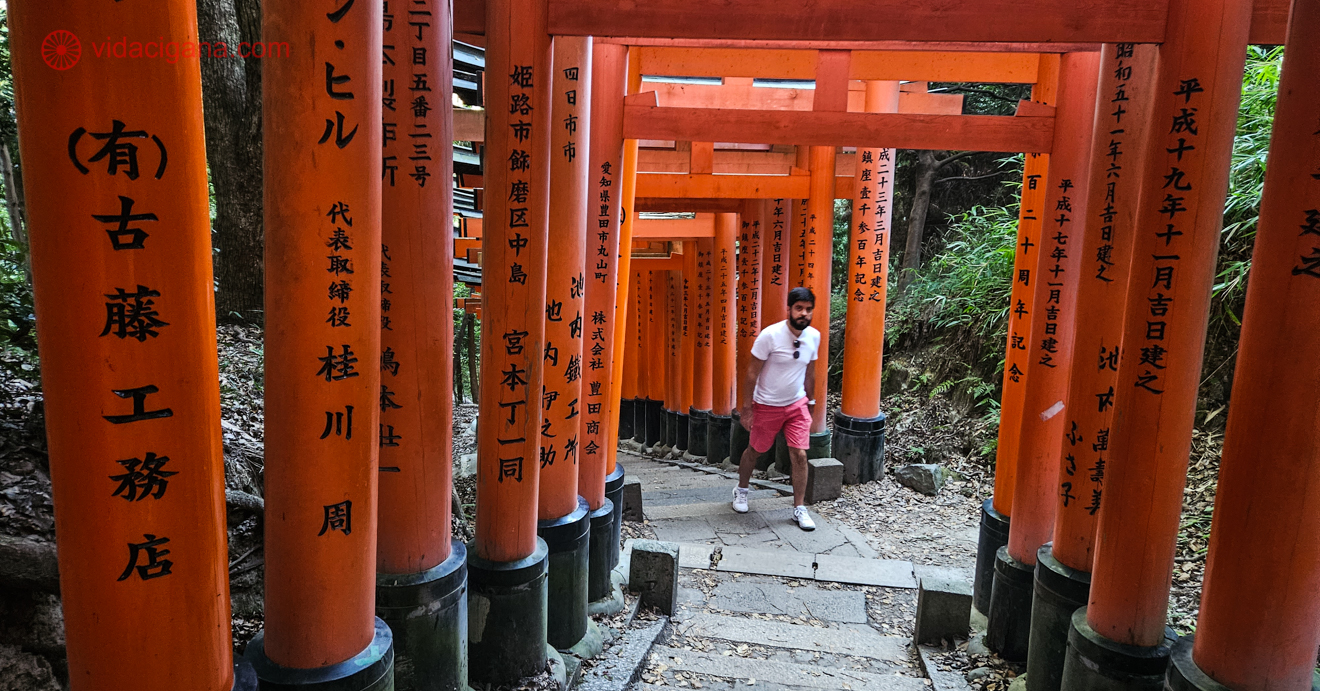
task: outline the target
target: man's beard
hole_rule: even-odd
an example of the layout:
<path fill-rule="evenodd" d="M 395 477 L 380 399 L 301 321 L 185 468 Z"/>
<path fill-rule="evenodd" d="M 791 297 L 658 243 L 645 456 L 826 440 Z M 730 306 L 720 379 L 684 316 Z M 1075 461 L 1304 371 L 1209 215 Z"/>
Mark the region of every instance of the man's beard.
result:
<path fill-rule="evenodd" d="M 788 321 L 793 328 L 799 331 L 803 330 L 810 325 L 811 321 L 809 317 L 794 318 L 790 317 Z"/>

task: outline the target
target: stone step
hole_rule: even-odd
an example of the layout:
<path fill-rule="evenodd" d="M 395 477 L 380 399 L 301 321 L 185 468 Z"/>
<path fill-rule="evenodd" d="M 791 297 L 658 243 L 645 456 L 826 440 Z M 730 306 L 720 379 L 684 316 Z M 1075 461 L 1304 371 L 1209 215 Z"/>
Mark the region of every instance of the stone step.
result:
<path fill-rule="evenodd" d="M 721 486 L 733 488 L 734 482 L 718 476 L 682 470 L 672 470 L 666 474 L 634 476 L 640 480 L 644 492 Z"/>
<path fill-rule="evenodd" d="M 671 669 L 711 676 L 742 680 L 755 679 L 758 685 L 765 682 L 793 687 L 816 689 L 864 689 L 876 691 L 924 691 L 928 688 L 924 679 L 894 674 L 887 675 L 864 671 L 704 653 L 659 646 L 654 646 L 650 653 Z"/>
<path fill-rule="evenodd" d="M 902 638 L 882 635 L 866 625 L 842 625 L 826 628 L 768 620 L 729 616 L 699 612 L 680 622 L 673 622 L 674 631 L 680 635 L 710 638 L 737 643 L 744 643 L 815 652 L 862 657 L 905 665 L 908 660 L 908 641 Z"/>
<path fill-rule="evenodd" d="M 788 545 L 778 549 L 752 549 L 744 547 L 726 546 L 722 548 L 722 558 L 713 570 L 806 579 L 819 581 L 898 588 L 916 588 L 913 563 L 905 561 L 872 559 L 793 551 Z M 691 541 L 680 541 L 680 566 L 686 568 L 709 568 L 710 555 L 717 545 Z"/>
<path fill-rule="evenodd" d="M 643 491 L 643 505 L 662 506 L 684 504 L 696 504 L 713 503 L 723 501 L 731 501 L 731 491 L 732 487 L 727 481 L 717 478 L 718 486 L 677 490 L 660 490 L 649 492 Z M 754 490 L 749 493 L 749 499 L 761 499 L 779 497 L 779 493 L 773 490 Z"/>
<path fill-rule="evenodd" d="M 644 512 L 647 519 L 652 520 L 659 520 L 681 518 L 690 518 L 720 515 L 731 513 L 731 498 L 717 502 L 694 504 L 658 506 L 644 506 Z M 793 505 L 793 498 L 780 496 L 766 499 L 758 499 L 750 504 L 752 511 L 768 511 L 784 509 L 791 509 Z"/>

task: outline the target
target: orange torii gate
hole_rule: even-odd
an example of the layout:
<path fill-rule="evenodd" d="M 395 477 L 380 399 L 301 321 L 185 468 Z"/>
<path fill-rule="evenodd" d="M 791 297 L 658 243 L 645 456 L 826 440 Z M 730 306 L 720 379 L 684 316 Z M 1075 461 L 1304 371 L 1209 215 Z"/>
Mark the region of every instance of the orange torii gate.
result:
<path fill-rule="evenodd" d="M 492 0 L 457 4 L 454 31 L 490 35 L 487 121 L 491 185 L 482 240 L 487 282 L 477 536 L 469 553 L 473 681 L 504 682 L 545 668 L 547 546 L 537 538 L 549 209 L 551 36 L 599 36 L 598 44 L 632 46 L 634 76 L 643 60 L 700 62 L 703 51 L 784 50 L 782 70 L 825 79 L 811 101 L 776 109 L 711 108 L 707 92 L 682 103 L 669 88 L 618 100 L 625 152 L 620 248 L 632 247 L 634 185 L 669 185 L 655 206 L 733 215 L 750 199 L 807 199 L 819 221 L 836 196 L 861 192 L 833 162 L 835 146 L 1049 151 L 1056 134 L 1050 112 L 1030 105 L 1011 118 L 847 112 L 849 81 L 908 78 L 869 68 L 870 52 L 941 52 L 1094 53 L 1098 45 L 1158 44 L 1149 140 L 1133 142 L 1132 157 L 1144 163 L 1133 196 L 1131 284 L 1126 294 L 1113 404 L 1087 607 L 1072 614 L 1060 688 L 1268 689 L 1314 685 L 1318 564 L 1313 483 L 1316 453 L 1313 360 L 1280 358 L 1275 350 L 1313 344 L 1320 251 L 1314 242 L 1315 98 L 1314 3 L 1297 0 L 1241 354 L 1198 641 L 1168 639 L 1165 614 L 1245 44 L 1284 42 L 1290 14 L 1287 0 L 1101 0 L 1085 3 L 1013 0 L 917 5 L 897 0 L 820 0 L 809 23 L 795 7 L 757 1 Z M 34 290 L 38 296 L 60 543 L 72 686 L 78 691 L 125 688 L 226 688 L 233 683 L 224 619 L 223 482 L 211 365 L 204 175 L 196 59 L 122 67 L 37 63 L 37 49 L 65 17 L 25 0 L 13 7 L 22 142 L 32 196 Z M 384 271 L 396 258 L 381 247 L 383 144 L 382 7 L 344 2 L 339 8 L 271 7 L 263 17 L 267 38 L 312 35 L 313 49 L 270 66 L 265 121 L 269 167 L 298 173 L 266 180 L 268 262 L 266 632 L 247 648 L 263 686 L 365 690 L 392 687 L 393 632 L 377 618 L 376 565 L 401 560 L 420 570 L 428 563 L 377 540 L 378 475 L 382 444 L 396 451 L 383 380 Z M 639 137 L 803 145 L 802 172 L 759 181 L 692 171 L 680 181 L 637 180 Z M 1022 468 L 1011 478 L 1023 521 L 1012 539 L 1014 559 L 1024 563 L 1047 533 L 1059 540 L 1058 561 L 1080 570 L 1091 526 L 1071 516 L 1048 527 L 1043 500 L 1067 510 L 1069 489 Z M 164 470 L 164 455 L 153 451 L 155 486 L 143 487 L 133 464 L 112 496 L 85 494 L 81 470 L 122 454 L 123 430 L 147 424 L 133 439 L 188 446 L 195 472 Z M 77 7 L 73 28 L 93 34 L 107 26 L 191 38 L 191 5 L 173 0 L 168 22 L 127 2 L 108 8 Z M 148 224 L 172 212 L 175 235 L 125 225 L 109 232 L 111 249 L 66 233 L 89 222 L 65 202 L 109 193 L 124 200 L 123 223 Z M 115 122 L 120 136 L 141 140 L 88 162 L 91 138 L 114 136 L 73 118 L 118 118 L 122 111 L 148 123 Z M 139 629 L 164 630 L 149 667 L 106 645 Z M 81 513 L 132 492 L 159 513 L 113 511 L 97 524 Z M 1301 503 L 1280 502 L 1260 464 L 1297 475 Z M 130 299 L 161 311 L 130 336 L 122 315 Z M 695 238 L 709 278 L 729 233 Z M 615 315 L 630 306 L 631 252 L 621 253 Z M 102 274 L 144 276 L 136 294 L 86 281 Z M 149 83 L 154 111 L 106 89 Z M 106 332 L 89 340 L 83 323 L 105 295 Z M 74 91 L 102 96 L 80 111 L 49 106 Z M 314 377 L 303 368 L 309 341 L 329 349 Z M 112 389 L 108 404 L 77 389 L 89 377 Z M 115 378 L 160 373 L 179 391 Z M 650 274 L 658 298 L 665 272 L 683 268 L 673 257 Z M 707 63 L 746 80 L 738 57 Z M 622 479 L 607 435 L 606 477 Z M 1068 415 L 1078 396 L 1068 389 L 1054 415 Z M 110 547 L 125 544 L 129 563 L 121 572 Z M 151 243 L 173 250 L 166 273 Z M 1050 432 L 1043 452 L 1074 442 Z M 135 164 L 159 150 L 155 175 Z M 664 366 L 648 382 L 658 398 Z M 1027 675 L 1032 688 L 1045 688 L 1047 677 Z M 1049 334 L 1046 316 L 1029 343 Z M 195 502 L 169 502 L 179 488 Z M 1098 199 L 1095 179 L 1080 197 Z"/>

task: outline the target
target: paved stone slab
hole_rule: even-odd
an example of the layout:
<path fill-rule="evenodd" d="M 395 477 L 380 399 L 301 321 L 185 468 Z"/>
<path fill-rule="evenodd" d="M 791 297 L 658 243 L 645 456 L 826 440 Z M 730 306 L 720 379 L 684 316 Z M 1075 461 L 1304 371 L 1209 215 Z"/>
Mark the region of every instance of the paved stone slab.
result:
<path fill-rule="evenodd" d="M 712 592 L 709 602 L 710 607 L 731 612 L 784 614 L 790 616 L 810 616 L 825 621 L 864 624 L 868 621 L 864 593 L 856 591 L 830 590 L 819 589 L 813 586 L 789 587 L 774 579 L 754 576 L 720 583 Z"/>
<path fill-rule="evenodd" d="M 679 568 L 702 569 L 708 569 L 710 565 L 710 559 L 715 545 L 684 543 L 679 544 L 680 551 Z"/>
<path fill-rule="evenodd" d="M 831 522 L 831 525 L 841 533 L 856 549 L 860 557 L 871 559 L 879 558 L 879 554 L 871 547 L 870 542 L 867 536 L 859 531 L 845 524 Z"/>
<path fill-rule="evenodd" d="M 913 573 L 913 566 L 911 562 L 892 560 L 866 559 L 828 554 L 820 554 L 816 556 L 817 570 L 815 576 L 817 580 L 863 585 L 904 588 L 914 588 L 918 585 Z"/>
<path fill-rule="evenodd" d="M 734 612 L 779 614 L 793 616 L 800 616 L 806 613 L 800 600 L 790 595 L 782 584 L 766 579 L 741 579 L 720 583 L 712 592 L 708 603 L 711 608 Z"/>
<path fill-rule="evenodd" d="M 813 531 L 804 531 L 799 528 L 793 518 L 793 508 L 760 512 L 777 536 L 798 551 L 815 553 L 828 551 L 849 542 L 830 522 L 813 512 L 812 517 L 815 521 L 817 528 Z"/>
<path fill-rule="evenodd" d="M 674 490 L 644 491 L 643 496 L 644 504 L 658 506 L 731 501 L 731 485 L 722 482 L 719 486 Z M 752 490 L 749 494 L 749 499 L 759 499 L 776 497 L 780 496 L 777 492 L 770 490 Z"/>
<path fill-rule="evenodd" d="M 914 574 L 917 579 L 926 578 L 935 578 L 945 580 L 964 580 L 970 583 L 973 579 L 974 571 L 972 564 L 965 567 L 939 566 L 917 564 L 913 566 Z"/>
<path fill-rule="evenodd" d="M 823 554 L 828 555 L 857 558 L 861 558 L 860 554 L 854 545 L 850 542 L 844 544 L 829 550 Z"/>
<path fill-rule="evenodd" d="M 670 469 L 667 474 L 642 477 L 638 478 L 641 482 L 643 491 L 649 493 L 659 491 L 725 486 L 732 487 L 730 483 L 723 479 L 679 469 Z"/>
<path fill-rule="evenodd" d="M 877 691 L 917 691 L 927 689 L 924 679 L 846 669 L 798 664 L 733 656 L 714 655 L 659 646 L 651 651 L 673 669 L 714 676 L 745 680 L 756 679 L 758 687 L 762 681 L 806 688 L 837 689 L 865 689 Z"/>
<path fill-rule="evenodd" d="M 962 673 L 955 671 L 941 671 L 933 656 L 938 649 L 931 646 L 918 646 L 922 669 L 930 679 L 935 691 L 971 691 L 971 687 Z"/>
<path fill-rule="evenodd" d="M 716 566 L 716 571 L 746 573 L 808 579 L 814 578 L 814 554 L 782 550 L 747 549 L 729 546 L 722 549 L 722 557 Z"/>
<path fill-rule="evenodd" d="M 730 501 L 720 501 L 707 503 L 663 506 L 645 506 L 645 516 L 651 520 L 685 517 L 710 516 L 733 514 Z M 792 497 L 774 497 L 766 499 L 758 499 L 750 503 L 752 511 L 764 512 L 787 508 L 792 509 Z"/>
<path fill-rule="evenodd" d="M 827 621 L 866 624 L 868 619 L 865 596 L 864 592 L 845 590 L 821 590 L 813 588 L 795 589 L 794 595 L 798 597 L 809 614 L 815 618 Z"/>
<path fill-rule="evenodd" d="M 675 624 L 675 630 L 681 634 L 815 652 L 855 656 L 906 665 L 908 658 L 907 641 L 899 637 L 883 636 L 868 626 L 846 625 L 835 628 L 824 628 L 773 621 L 704 613 L 694 615 L 683 622 Z"/>
<path fill-rule="evenodd" d="M 670 542 L 689 543 L 701 543 L 706 542 L 718 544 L 718 538 L 713 527 L 708 523 L 705 517 L 697 517 L 686 519 L 680 518 L 652 521 L 651 525 L 655 532 L 657 539 Z"/>
<path fill-rule="evenodd" d="M 734 512 L 730 509 L 728 512 L 716 514 L 707 517 L 707 521 L 718 534 L 730 533 L 739 534 L 749 534 L 759 532 L 772 533 L 766 520 L 760 513 L 752 512 L 741 514 Z"/>
<path fill-rule="evenodd" d="M 576 688 L 582 691 L 623 691 L 634 681 L 647 654 L 668 624 L 668 617 L 662 617 L 646 628 L 630 630 L 612 647 L 610 656 L 600 658 L 597 664 L 584 674 L 580 685 Z"/>

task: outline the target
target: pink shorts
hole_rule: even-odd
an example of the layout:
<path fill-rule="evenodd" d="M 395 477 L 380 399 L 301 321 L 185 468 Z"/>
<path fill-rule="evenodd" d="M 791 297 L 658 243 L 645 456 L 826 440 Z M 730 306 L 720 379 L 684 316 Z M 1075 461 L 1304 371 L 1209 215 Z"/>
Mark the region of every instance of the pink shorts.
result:
<path fill-rule="evenodd" d="M 782 430 L 789 448 L 808 449 L 811 419 L 806 396 L 796 402 L 787 406 L 771 406 L 754 403 L 752 426 L 750 433 L 750 445 L 757 453 L 764 453 L 772 448 L 776 435 Z"/>

